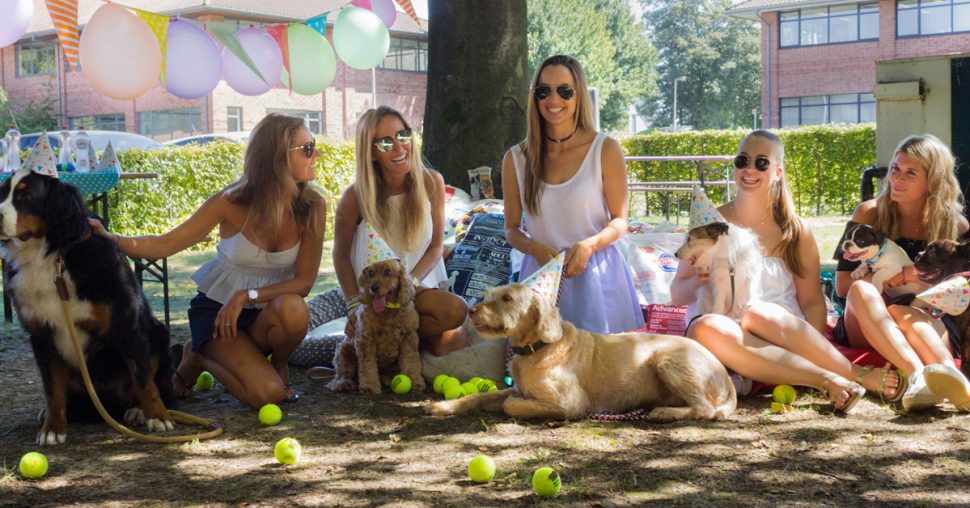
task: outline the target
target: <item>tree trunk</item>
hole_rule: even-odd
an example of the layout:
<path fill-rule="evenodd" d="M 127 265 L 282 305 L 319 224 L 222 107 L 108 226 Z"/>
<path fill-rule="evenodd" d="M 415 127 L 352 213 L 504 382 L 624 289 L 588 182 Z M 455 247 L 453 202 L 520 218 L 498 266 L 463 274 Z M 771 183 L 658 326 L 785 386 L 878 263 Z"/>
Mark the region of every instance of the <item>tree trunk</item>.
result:
<path fill-rule="evenodd" d="M 448 184 L 468 190 L 470 186 L 467 170 L 483 166 L 491 167 L 497 197 L 501 195 L 501 162 L 506 149 L 525 138 L 528 91 L 527 0 L 429 0 L 429 55 L 426 108 L 424 118 L 423 155 L 430 165 L 441 173 Z"/>

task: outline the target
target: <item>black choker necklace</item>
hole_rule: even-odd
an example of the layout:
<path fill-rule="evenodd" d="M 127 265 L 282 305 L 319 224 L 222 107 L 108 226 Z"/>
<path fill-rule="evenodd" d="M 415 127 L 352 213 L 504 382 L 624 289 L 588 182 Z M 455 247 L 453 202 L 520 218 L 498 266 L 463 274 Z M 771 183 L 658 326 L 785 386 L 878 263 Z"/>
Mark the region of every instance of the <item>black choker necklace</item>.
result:
<path fill-rule="evenodd" d="M 553 138 L 547 135 L 546 136 L 547 139 L 552 142 L 557 143 L 562 143 L 566 141 L 572 137 L 575 133 L 577 129 L 575 127 L 574 130 L 568 135 L 562 138 L 558 139 Z"/>

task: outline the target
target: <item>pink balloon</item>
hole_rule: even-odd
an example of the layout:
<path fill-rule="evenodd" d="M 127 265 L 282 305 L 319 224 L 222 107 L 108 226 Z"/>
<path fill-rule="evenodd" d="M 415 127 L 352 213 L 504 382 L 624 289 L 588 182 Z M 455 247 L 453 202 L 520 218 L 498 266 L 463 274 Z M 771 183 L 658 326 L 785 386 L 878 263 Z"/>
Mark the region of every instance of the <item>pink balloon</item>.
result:
<path fill-rule="evenodd" d="M 248 27 L 237 32 L 236 35 L 241 45 L 265 79 L 263 80 L 229 50 L 225 47 L 222 52 L 223 66 L 223 76 L 230 87 L 241 94 L 253 96 L 262 94 L 273 88 L 279 80 L 283 68 L 282 55 L 279 47 L 274 38 L 260 28 L 254 27 Z"/>
<path fill-rule="evenodd" d="M 142 95 L 156 84 L 162 68 L 162 56 L 156 37 L 146 24 L 125 8 L 109 3 L 101 6 L 89 20 L 80 37 L 79 54 L 83 74 L 100 93 L 113 98 L 130 99 Z"/>
<path fill-rule="evenodd" d="M 396 18 L 397 13 L 392 0 L 353 0 L 352 5 L 372 11 L 379 17 L 388 29 L 392 28 L 394 22 Z"/>
<path fill-rule="evenodd" d="M 223 61 L 218 47 L 207 33 L 190 21 L 174 20 L 168 25 L 166 51 L 166 89 L 175 96 L 188 99 L 202 97 L 213 90 L 221 78 Z"/>
<path fill-rule="evenodd" d="M 0 48 L 14 43 L 21 38 L 28 28 L 30 24 L 34 11 L 33 0 L 14 0 L 11 2 L 7 2 L 4 6 L 5 13 L 0 18 Z"/>

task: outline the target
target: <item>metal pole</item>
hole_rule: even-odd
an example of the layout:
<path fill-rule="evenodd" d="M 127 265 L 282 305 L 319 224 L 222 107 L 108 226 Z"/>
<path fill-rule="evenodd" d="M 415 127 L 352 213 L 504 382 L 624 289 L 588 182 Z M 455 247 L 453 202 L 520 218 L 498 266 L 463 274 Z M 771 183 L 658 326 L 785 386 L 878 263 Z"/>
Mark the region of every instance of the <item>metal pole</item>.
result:
<path fill-rule="evenodd" d="M 372 104 L 371 108 L 377 108 L 376 89 L 376 67 L 372 69 Z"/>
<path fill-rule="evenodd" d="M 677 83 L 680 81 L 686 80 L 686 76 L 681 76 L 674 79 L 674 89 L 673 112 L 673 130 L 676 131 L 678 130 L 677 101 L 677 90 L 678 92 Z"/>

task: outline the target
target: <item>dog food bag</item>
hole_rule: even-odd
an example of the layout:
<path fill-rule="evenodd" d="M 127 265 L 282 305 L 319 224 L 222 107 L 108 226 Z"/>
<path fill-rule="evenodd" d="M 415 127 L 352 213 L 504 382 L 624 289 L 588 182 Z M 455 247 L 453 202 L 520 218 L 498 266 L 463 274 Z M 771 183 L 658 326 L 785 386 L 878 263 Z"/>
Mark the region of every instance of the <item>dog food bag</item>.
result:
<path fill-rule="evenodd" d="M 467 171 L 469 176 L 471 195 L 474 200 L 495 198 L 494 189 L 492 182 L 491 175 L 492 168 L 485 166 L 473 169 Z"/>
<path fill-rule="evenodd" d="M 686 332 L 686 306 L 674 306 L 659 304 L 652 304 L 646 306 L 647 313 L 645 317 L 647 331 L 652 333 L 672 335 L 684 336 Z"/>
<path fill-rule="evenodd" d="M 670 302 L 670 285 L 678 268 L 678 260 L 674 254 L 683 242 L 684 233 L 651 233 L 629 234 L 615 244 L 626 259 L 637 291 L 639 304 L 644 305 L 659 303 L 665 304 Z"/>
<path fill-rule="evenodd" d="M 453 286 L 453 292 L 467 300 L 474 298 L 480 301 L 484 299 L 486 289 L 508 284 L 510 273 L 510 244 L 506 241 L 504 231 L 504 214 L 484 213 L 475 216 L 466 235 L 456 246 L 446 265 L 447 273 L 457 272 Z"/>

